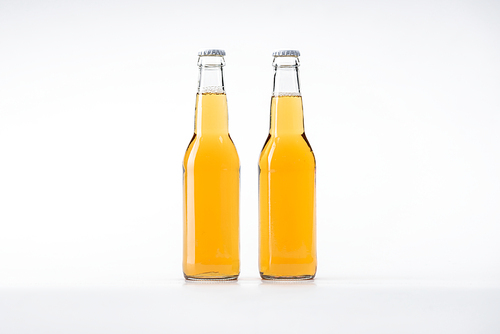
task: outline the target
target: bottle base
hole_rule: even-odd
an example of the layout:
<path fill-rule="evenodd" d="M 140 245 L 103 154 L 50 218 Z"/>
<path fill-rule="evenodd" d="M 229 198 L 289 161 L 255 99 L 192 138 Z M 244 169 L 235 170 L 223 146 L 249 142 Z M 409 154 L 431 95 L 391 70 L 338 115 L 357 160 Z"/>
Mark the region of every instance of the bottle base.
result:
<path fill-rule="evenodd" d="M 233 281 L 237 280 L 239 275 L 219 276 L 201 275 L 191 276 L 184 274 L 184 276 L 185 280 L 190 281 Z"/>
<path fill-rule="evenodd" d="M 287 276 L 278 276 L 266 275 L 261 272 L 260 275 L 263 280 L 267 280 L 286 281 L 296 281 L 309 280 L 313 280 L 315 277 L 315 275 L 307 275 Z"/>

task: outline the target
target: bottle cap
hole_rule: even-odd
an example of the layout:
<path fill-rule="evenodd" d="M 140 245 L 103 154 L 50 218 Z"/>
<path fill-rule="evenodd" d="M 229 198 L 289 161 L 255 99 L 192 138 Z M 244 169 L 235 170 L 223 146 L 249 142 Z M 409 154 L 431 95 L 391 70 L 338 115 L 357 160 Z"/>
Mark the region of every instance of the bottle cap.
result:
<path fill-rule="evenodd" d="M 220 49 L 207 49 L 203 51 L 200 51 L 198 54 L 198 56 L 225 56 L 226 54 L 224 50 Z"/>
<path fill-rule="evenodd" d="M 300 56 L 300 52 L 297 50 L 278 50 L 280 51 L 276 51 L 271 54 L 275 57 L 298 57 Z"/>

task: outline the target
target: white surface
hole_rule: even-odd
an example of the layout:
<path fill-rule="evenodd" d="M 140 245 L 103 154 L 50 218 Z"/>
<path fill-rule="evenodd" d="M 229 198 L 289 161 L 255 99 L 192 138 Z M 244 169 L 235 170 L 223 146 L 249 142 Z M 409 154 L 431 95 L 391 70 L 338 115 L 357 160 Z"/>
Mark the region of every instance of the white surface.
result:
<path fill-rule="evenodd" d="M 230 129 L 241 159 L 241 255 L 243 276 L 257 278 L 257 160 L 268 131 L 272 80 L 271 53 L 277 49 L 292 48 L 301 50 L 301 72 L 306 131 L 317 158 L 317 206 L 319 259 L 318 276 L 345 279 L 407 279 L 500 281 L 500 38 L 500 2 L 496 1 L 315 1 L 0 1 L 0 286 L 64 285 L 172 279 L 181 277 L 182 222 L 181 159 L 192 135 L 197 74 L 197 52 L 204 48 L 226 48 L 226 83 L 229 101 Z"/>
<path fill-rule="evenodd" d="M 500 287 L 484 287 L 466 285 L 446 286 L 434 283 L 429 284 L 401 282 L 397 283 L 338 282 L 330 280 L 296 283 L 268 283 L 253 279 L 244 279 L 237 283 L 186 283 L 179 280 L 137 287 L 93 288 L 68 289 L 58 288 L 34 289 L 0 289 L 0 330 L 1 334 L 48 333 L 272 333 L 355 333 L 386 334 L 395 333 L 456 334 L 467 333 L 496 334 L 500 332 Z"/>

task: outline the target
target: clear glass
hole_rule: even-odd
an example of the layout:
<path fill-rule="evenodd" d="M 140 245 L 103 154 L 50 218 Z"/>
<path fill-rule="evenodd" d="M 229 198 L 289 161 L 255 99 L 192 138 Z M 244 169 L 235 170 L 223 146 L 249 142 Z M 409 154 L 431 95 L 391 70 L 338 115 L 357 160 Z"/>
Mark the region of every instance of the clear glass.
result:
<path fill-rule="evenodd" d="M 295 57 L 275 57 L 273 64 L 275 68 L 274 83 L 274 90 L 271 103 L 270 132 L 262 151 L 259 162 L 259 203 L 260 233 L 259 260 L 260 274 L 263 279 L 313 279 L 316 273 L 317 262 L 316 249 L 316 201 L 315 178 L 316 163 L 312 149 L 305 135 L 304 128 L 303 111 L 298 72 L 299 60 Z"/>
<path fill-rule="evenodd" d="M 240 265 L 239 258 L 239 158 L 234 144 L 228 132 L 228 115 L 226 95 L 224 89 L 223 72 L 224 58 L 220 56 L 201 56 L 198 63 L 200 70 L 198 93 L 196 99 L 195 124 L 194 135 L 186 151 L 183 163 L 184 174 L 184 233 L 183 270 L 185 278 L 189 280 L 233 280 L 238 278 Z"/>

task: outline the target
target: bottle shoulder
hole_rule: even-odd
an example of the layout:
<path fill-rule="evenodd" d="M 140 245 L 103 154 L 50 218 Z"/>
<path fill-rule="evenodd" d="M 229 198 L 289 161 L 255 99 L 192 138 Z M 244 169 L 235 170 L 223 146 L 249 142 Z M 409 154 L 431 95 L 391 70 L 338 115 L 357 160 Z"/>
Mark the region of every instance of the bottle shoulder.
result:
<path fill-rule="evenodd" d="M 185 166 L 196 161 L 210 164 L 210 162 L 217 164 L 222 163 L 232 165 L 230 166 L 238 165 L 239 169 L 239 157 L 235 146 L 229 134 L 213 135 L 199 135 L 195 134 L 192 139 L 185 153 L 184 160 L 184 166 Z"/>
<path fill-rule="evenodd" d="M 273 162 L 297 164 L 315 166 L 315 157 L 312 148 L 304 133 L 303 135 L 277 136 L 269 136 L 262 150 L 259 162 L 261 164 L 269 164 Z"/>

